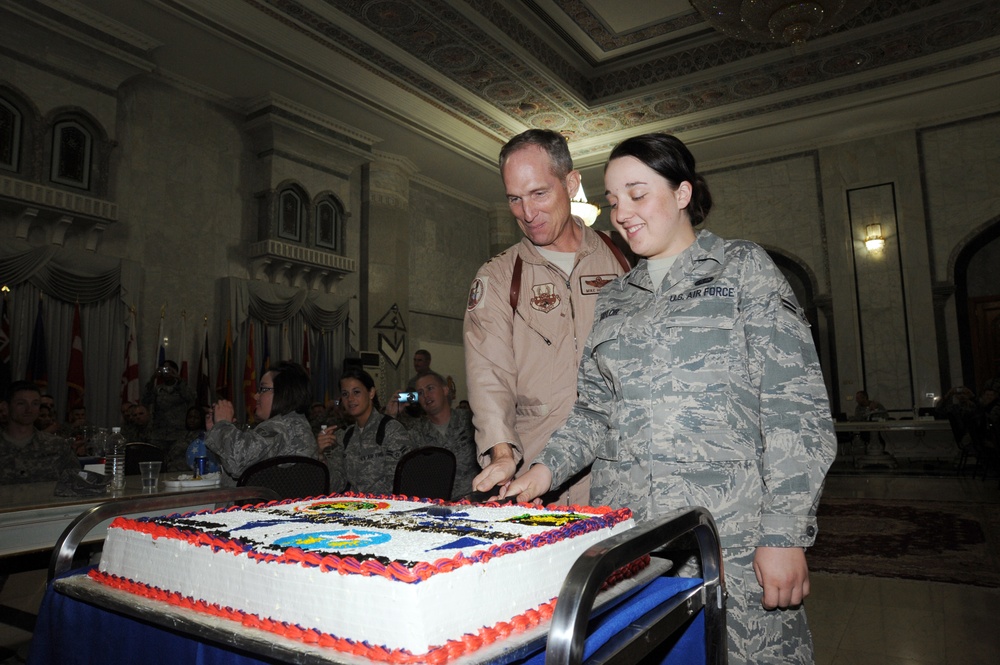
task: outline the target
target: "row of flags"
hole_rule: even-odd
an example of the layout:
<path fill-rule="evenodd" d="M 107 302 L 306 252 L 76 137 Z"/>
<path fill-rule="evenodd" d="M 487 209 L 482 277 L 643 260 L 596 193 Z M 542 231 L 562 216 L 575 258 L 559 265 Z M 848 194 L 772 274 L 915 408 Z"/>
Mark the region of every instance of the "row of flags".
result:
<path fill-rule="evenodd" d="M 78 302 L 74 307 L 70 352 L 67 374 L 67 407 L 82 405 L 85 392 L 84 349 L 80 308 Z M 247 322 L 247 350 L 242 383 L 243 398 L 248 416 L 252 423 L 258 381 L 270 368 L 271 360 L 267 326 L 263 328 L 263 358 L 258 366 L 255 357 L 254 326 Z M 141 397 L 138 344 L 136 338 L 137 320 L 135 307 L 130 307 L 128 334 L 124 351 L 124 371 L 121 375 L 121 403 L 138 403 Z M 44 330 L 42 304 L 40 300 L 34 327 L 25 378 L 45 390 L 48 385 L 47 355 Z M 225 336 L 214 389 L 218 398 L 233 401 L 235 387 L 230 383 L 233 372 L 233 335 L 231 321 L 227 321 Z M 11 308 L 6 290 L 0 304 L 0 388 L 11 382 Z M 199 406 L 209 406 L 212 401 L 212 387 L 210 377 L 209 337 L 206 323 L 203 343 L 198 362 L 196 382 L 197 402 Z M 325 344 L 320 344 L 317 399 L 329 399 L 329 392 Z M 167 360 L 164 332 L 164 310 L 162 309 L 157 335 L 156 370 Z M 310 344 L 308 331 L 303 331 L 302 366 L 310 373 Z M 189 381 L 186 354 L 182 348 L 181 380 Z M 286 325 L 281 339 L 283 354 L 291 349 Z"/>

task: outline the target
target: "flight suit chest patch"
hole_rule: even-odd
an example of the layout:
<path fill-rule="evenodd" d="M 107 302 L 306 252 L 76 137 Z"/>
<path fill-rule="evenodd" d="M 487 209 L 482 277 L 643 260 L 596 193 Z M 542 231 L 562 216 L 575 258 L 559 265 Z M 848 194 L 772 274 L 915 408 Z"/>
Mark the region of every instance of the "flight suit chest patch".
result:
<path fill-rule="evenodd" d="M 596 295 L 601 289 L 604 286 L 618 277 L 614 274 L 600 274 L 596 275 L 582 275 L 580 278 L 580 290 L 583 295 Z"/>
<path fill-rule="evenodd" d="M 558 307 L 561 302 L 561 297 L 556 291 L 554 283 L 545 283 L 532 286 L 532 297 L 530 301 L 531 308 L 544 313 L 550 312 Z"/>

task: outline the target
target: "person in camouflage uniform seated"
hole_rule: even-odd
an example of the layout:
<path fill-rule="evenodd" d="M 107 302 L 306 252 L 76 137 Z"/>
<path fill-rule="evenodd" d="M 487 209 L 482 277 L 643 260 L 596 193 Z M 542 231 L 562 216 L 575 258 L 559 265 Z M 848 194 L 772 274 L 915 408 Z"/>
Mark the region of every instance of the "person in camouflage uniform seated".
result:
<path fill-rule="evenodd" d="M 222 469 L 222 485 L 234 486 L 243 472 L 255 463 L 278 456 L 295 455 L 321 459 L 316 441 L 306 417 L 309 405 L 309 379 L 304 369 L 296 363 L 282 362 L 264 374 L 260 381 L 256 397 L 255 416 L 259 424 L 252 430 L 243 430 L 234 424 L 234 407 L 229 400 L 220 400 L 213 405 L 211 413 L 206 416 L 205 427 L 208 432 L 205 441 L 206 447 L 218 456 Z"/>
<path fill-rule="evenodd" d="M 35 384 L 25 381 L 15 381 L 9 386 L 7 403 L 8 409 L 8 419 L 0 437 L 0 484 L 32 483 L 58 480 L 64 469 L 81 470 L 80 464 L 65 439 L 35 430 L 34 424 L 38 416 L 41 400 L 41 392 Z"/>
<path fill-rule="evenodd" d="M 398 421 L 379 412 L 375 407 L 376 390 L 371 375 L 359 369 L 349 369 L 340 378 L 341 406 L 354 423 L 345 429 L 330 427 L 316 438 L 326 459 L 330 474 L 330 491 L 337 492 L 345 490 L 374 494 L 392 494 L 396 465 L 401 457 L 412 448 L 408 433 Z"/>
<path fill-rule="evenodd" d="M 451 390 L 446 379 L 438 373 L 430 369 L 419 372 L 414 381 L 414 388 L 424 415 L 418 418 L 411 418 L 401 421 L 408 431 L 413 449 L 431 446 L 443 447 L 455 454 L 456 466 L 451 498 L 456 501 L 472 492 L 472 480 L 481 469 L 478 463 L 474 429 L 471 411 L 451 408 Z M 386 413 L 393 416 L 400 411 L 400 405 L 397 394 L 387 404 Z"/>
<path fill-rule="evenodd" d="M 802 603 L 810 588 L 804 549 L 813 544 L 817 531 L 815 512 L 836 446 L 825 387 L 809 329 L 790 287 L 763 249 L 747 241 L 726 241 L 709 232 L 694 230 L 711 208 L 711 197 L 688 149 L 673 136 L 654 134 L 627 139 L 613 150 L 604 173 L 614 225 L 643 260 L 629 274 L 610 283 L 599 295 L 593 328 L 579 369 L 578 400 L 565 426 L 555 433 L 530 470 L 499 492 L 528 501 L 593 462 L 591 499 L 595 505 L 628 506 L 640 521 L 686 506 L 700 505 L 710 509 L 719 528 L 728 598 L 726 610 L 730 663 L 813 663 L 812 643 Z"/>

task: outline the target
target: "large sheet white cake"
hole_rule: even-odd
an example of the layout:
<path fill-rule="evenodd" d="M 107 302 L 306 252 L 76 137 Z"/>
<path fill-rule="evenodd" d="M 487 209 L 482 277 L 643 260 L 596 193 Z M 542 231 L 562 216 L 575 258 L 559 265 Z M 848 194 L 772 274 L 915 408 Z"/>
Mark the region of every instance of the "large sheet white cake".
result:
<path fill-rule="evenodd" d="M 429 503 L 394 498 L 347 495 L 267 504 L 239 509 L 133 520 L 118 518 L 109 529 L 97 579 L 122 588 L 171 601 L 179 595 L 187 605 L 206 612 L 233 607 L 245 623 L 284 633 L 319 633 L 322 644 L 361 653 L 370 647 L 425 655 L 446 647 L 453 653 L 474 648 L 477 641 L 491 641 L 491 630 L 509 631 L 525 615 L 555 598 L 574 560 L 591 545 L 632 526 L 629 512 L 581 508 L 545 509 L 527 505 L 484 505 Z"/>

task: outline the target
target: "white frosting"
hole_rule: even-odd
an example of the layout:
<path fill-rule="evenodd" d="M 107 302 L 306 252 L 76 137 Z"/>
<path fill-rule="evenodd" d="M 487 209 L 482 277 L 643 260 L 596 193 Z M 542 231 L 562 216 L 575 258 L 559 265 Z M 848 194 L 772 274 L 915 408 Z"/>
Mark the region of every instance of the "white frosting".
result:
<path fill-rule="evenodd" d="M 412 584 L 375 575 L 343 574 L 295 564 L 257 561 L 241 553 L 233 553 L 122 528 L 110 528 L 99 570 L 182 595 L 351 639 L 419 654 L 464 635 L 509 619 L 556 597 L 567 573 L 579 555 L 591 545 L 632 526 L 632 519 L 612 527 L 452 569 Z M 344 513 L 376 520 L 377 526 L 340 523 L 327 511 L 308 508 L 340 499 L 329 498 L 222 513 L 193 514 L 182 518 L 159 518 L 155 521 L 206 531 L 252 544 L 256 551 L 280 555 L 289 544 L 275 544 L 290 536 L 321 553 L 364 560 L 368 554 L 403 563 L 432 562 L 461 555 L 469 558 L 492 545 L 557 529 L 502 521 L 520 515 L 560 515 L 555 511 L 539 511 L 517 506 L 452 506 L 452 514 L 433 516 L 423 511 L 398 513 L 425 508 L 430 504 L 390 500 L 349 498 L 342 501 L 367 501 L 389 505 L 381 510 Z M 389 539 L 381 544 L 339 547 L 337 531 L 372 532 L 376 539 Z M 455 543 L 465 528 L 476 542 L 460 549 L 433 549 Z M 416 524 L 436 530 L 412 531 Z M 321 516 L 312 522 L 303 519 L 311 514 Z M 440 532 L 442 525 L 455 532 Z"/>

